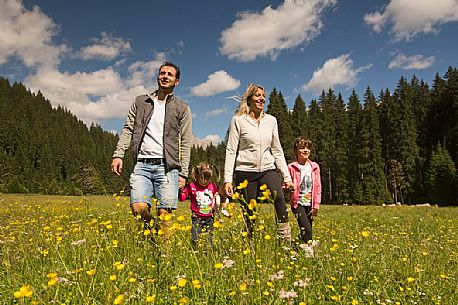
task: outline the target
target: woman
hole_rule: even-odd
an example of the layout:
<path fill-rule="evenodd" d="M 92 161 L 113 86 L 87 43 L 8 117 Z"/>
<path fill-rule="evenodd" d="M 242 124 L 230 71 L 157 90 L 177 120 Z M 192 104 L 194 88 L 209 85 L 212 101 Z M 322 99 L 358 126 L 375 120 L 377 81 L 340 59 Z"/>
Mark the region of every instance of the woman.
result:
<path fill-rule="evenodd" d="M 257 84 L 249 84 L 243 96 L 238 109 L 232 119 L 229 130 L 226 153 L 224 179 L 227 196 L 232 196 L 234 192 L 233 188 L 246 180 L 247 182 L 245 202 L 241 203 L 245 216 L 245 221 L 250 238 L 253 232 L 253 209 L 249 209 L 247 205 L 252 199 L 256 200 L 259 196 L 261 186 L 265 184 L 275 198 L 274 203 L 277 219 L 277 228 L 279 237 L 287 243 L 291 243 L 291 232 L 288 220 L 288 214 L 282 189 L 282 183 L 276 171 L 277 167 L 282 175 L 287 188 L 294 188 L 289 174 L 281 145 L 279 140 L 277 122 L 276 118 L 264 112 L 265 98 L 265 89 Z M 233 184 L 234 168 L 235 172 L 234 186 Z"/>

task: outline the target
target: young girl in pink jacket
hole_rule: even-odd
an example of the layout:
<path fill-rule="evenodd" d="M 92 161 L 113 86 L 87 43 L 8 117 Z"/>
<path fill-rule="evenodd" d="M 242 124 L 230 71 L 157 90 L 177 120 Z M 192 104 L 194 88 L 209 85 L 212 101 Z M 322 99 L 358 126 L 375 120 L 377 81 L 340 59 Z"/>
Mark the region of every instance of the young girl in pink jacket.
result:
<path fill-rule="evenodd" d="M 294 190 L 290 195 L 290 202 L 293 212 L 297 219 L 300 230 L 300 248 L 304 249 L 306 256 L 313 256 L 312 241 L 312 226 L 313 218 L 317 216 L 321 199 L 321 186 L 320 169 L 317 163 L 310 160 L 309 158 L 311 151 L 313 145 L 311 141 L 302 137 L 297 137 L 294 143 L 294 151 L 296 160 L 288 165 L 288 169 L 294 185 Z"/>

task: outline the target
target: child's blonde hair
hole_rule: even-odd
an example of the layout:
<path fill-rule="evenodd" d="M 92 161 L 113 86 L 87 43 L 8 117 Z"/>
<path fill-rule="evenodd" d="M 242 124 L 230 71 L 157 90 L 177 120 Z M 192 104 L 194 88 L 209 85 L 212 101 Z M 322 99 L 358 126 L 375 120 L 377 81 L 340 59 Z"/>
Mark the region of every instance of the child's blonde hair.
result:
<path fill-rule="evenodd" d="M 218 176 L 218 174 L 215 168 L 207 162 L 203 161 L 193 167 L 192 172 L 192 177 L 195 183 L 196 182 L 202 186 L 207 186 L 212 180 L 213 176 Z M 215 177 L 217 181 L 219 180 L 219 177 Z"/>

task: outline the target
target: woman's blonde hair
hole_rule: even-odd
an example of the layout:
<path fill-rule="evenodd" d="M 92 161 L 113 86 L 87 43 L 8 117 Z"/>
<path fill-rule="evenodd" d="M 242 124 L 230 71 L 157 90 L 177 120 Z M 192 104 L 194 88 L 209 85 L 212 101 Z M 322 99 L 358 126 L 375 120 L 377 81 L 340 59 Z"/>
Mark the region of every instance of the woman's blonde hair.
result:
<path fill-rule="evenodd" d="M 265 93 L 265 89 L 261 86 L 253 83 L 250 83 L 244 93 L 241 99 L 239 106 L 236 111 L 235 114 L 238 116 L 245 114 L 248 114 L 250 111 L 250 107 L 248 102 L 249 100 L 256 92 L 259 89 L 263 90 Z"/>

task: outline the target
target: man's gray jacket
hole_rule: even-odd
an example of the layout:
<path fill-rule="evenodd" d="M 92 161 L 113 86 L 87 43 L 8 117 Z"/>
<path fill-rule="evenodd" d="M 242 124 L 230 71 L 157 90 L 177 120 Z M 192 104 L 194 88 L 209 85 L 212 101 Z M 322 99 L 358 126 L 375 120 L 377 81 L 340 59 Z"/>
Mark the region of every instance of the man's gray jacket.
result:
<path fill-rule="evenodd" d="M 165 159 L 166 167 L 166 172 L 177 168 L 180 172 L 180 176 L 187 177 L 192 143 L 192 114 L 189 106 L 173 95 L 168 95 L 166 100 L 164 126 L 163 143 L 164 150 L 163 154 Z M 134 102 L 130 108 L 114 154 L 112 158 L 123 158 L 126 150 L 130 145 L 133 152 L 134 163 L 136 162 L 140 147 L 149 121 L 154 110 L 154 103 L 149 95 L 141 95 L 136 97 Z"/>

